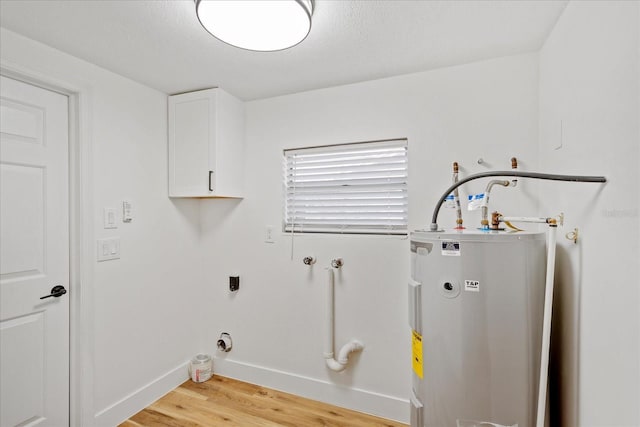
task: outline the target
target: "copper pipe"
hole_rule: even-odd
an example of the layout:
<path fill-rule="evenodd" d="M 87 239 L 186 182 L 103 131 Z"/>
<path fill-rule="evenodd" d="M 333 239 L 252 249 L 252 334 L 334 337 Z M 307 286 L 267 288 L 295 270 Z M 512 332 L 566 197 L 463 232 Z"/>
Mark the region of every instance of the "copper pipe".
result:
<path fill-rule="evenodd" d="M 511 160 L 511 166 L 512 170 L 517 170 L 518 166 L 518 163 L 516 157 L 512 157 Z M 516 179 L 512 179 L 511 182 L 511 184 L 514 188 L 517 184 L 518 180 Z"/>
<path fill-rule="evenodd" d="M 499 228 L 499 224 L 500 224 L 499 218 L 501 215 L 499 212 L 495 211 L 493 213 L 492 211 L 491 224 L 491 229 L 496 230 L 500 229 Z"/>

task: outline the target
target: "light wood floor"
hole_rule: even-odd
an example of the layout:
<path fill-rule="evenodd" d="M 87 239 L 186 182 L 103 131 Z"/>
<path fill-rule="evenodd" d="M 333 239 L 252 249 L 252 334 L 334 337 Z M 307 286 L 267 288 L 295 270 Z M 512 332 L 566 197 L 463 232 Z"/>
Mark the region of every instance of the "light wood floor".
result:
<path fill-rule="evenodd" d="M 275 427 L 285 426 L 292 427 L 330 426 L 341 427 L 406 427 L 406 425 L 314 401 L 289 394 L 215 375 L 208 381 L 203 383 L 185 382 L 179 387 L 120 425 L 120 427 L 139 427 L 166 426 L 170 427 L 223 426 L 250 427 L 254 426 Z"/>

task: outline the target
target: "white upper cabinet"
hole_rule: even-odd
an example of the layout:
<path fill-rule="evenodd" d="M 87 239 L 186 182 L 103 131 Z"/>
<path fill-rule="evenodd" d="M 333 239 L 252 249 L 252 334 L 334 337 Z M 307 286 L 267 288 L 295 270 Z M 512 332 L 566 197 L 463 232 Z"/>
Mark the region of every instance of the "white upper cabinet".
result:
<path fill-rule="evenodd" d="M 243 193 L 243 183 L 245 110 L 243 102 L 218 88 L 169 96 L 168 101 L 169 181 L 169 197 L 228 197 L 241 198 Z"/>

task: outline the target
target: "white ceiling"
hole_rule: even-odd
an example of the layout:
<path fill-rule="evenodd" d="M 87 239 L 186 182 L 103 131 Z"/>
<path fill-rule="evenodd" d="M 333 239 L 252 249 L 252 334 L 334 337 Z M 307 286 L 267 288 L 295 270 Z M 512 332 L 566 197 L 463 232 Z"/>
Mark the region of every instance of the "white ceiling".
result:
<path fill-rule="evenodd" d="M 252 52 L 231 47 L 210 36 L 196 19 L 193 0 L 41 0 L 0 0 L 0 26 L 66 52 L 169 94 L 219 86 L 245 100 L 262 98 L 415 72 L 490 58 L 539 50 L 568 1 L 446 1 L 424 0 L 316 0 L 311 33 L 299 46 L 281 52 Z"/>

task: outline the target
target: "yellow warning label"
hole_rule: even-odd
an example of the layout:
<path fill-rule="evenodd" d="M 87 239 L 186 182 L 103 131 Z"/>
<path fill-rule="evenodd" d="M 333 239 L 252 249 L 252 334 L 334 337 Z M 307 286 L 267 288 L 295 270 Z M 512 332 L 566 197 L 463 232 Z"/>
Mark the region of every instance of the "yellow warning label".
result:
<path fill-rule="evenodd" d="M 417 376 L 421 379 L 423 379 L 423 352 L 422 337 L 419 333 L 412 329 L 412 364 L 413 370 Z"/>

